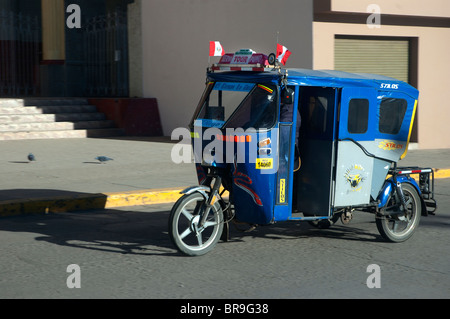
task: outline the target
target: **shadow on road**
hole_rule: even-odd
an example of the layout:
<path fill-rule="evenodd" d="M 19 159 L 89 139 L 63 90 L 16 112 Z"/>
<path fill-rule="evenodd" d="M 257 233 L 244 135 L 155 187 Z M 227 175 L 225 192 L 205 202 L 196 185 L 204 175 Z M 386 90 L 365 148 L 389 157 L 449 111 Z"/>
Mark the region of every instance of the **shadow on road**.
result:
<path fill-rule="evenodd" d="M 169 217 L 168 205 L 162 205 L 126 209 L 113 209 L 99 210 L 82 213 L 71 213 L 23 216 L 2 218 L 0 224 L 0 231 L 34 233 L 36 240 L 63 246 L 106 252 L 122 254 L 172 256 L 182 256 L 175 248 L 169 239 L 167 222 Z M 384 242 L 378 232 L 372 215 L 365 214 L 359 216 L 357 221 L 353 221 L 348 225 L 344 225 L 339 221 L 329 229 L 319 229 L 306 222 L 286 222 L 268 226 L 260 226 L 250 232 L 245 232 L 245 225 L 230 225 L 230 243 L 248 242 L 249 239 L 291 240 L 314 239 L 354 241 L 363 242 Z M 433 217 L 423 217 L 420 227 L 427 228 L 448 225 L 449 220 L 447 215 L 439 218 Z"/>
<path fill-rule="evenodd" d="M 246 237 L 250 236 L 255 238 L 262 237 L 277 240 L 295 240 L 307 238 L 314 238 L 335 239 L 355 241 L 378 242 L 383 241 L 382 237 L 378 234 L 375 223 L 374 221 L 369 221 L 362 224 L 354 224 L 344 225 L 339 222 L 326 229 L 321 229 L 313 226 L 307 222 L 296 222 L 290 221 L 268 226 L 260 226 L 250 232 L 242 232 L 242 226 L 238 226 L 238 231 L 236 227 L 231 226 L 231 240 L 242 240 Z"/>
<path fill-rule="evenodd" d="M 23 232 L 36 234 L 35 240 L 64 246 L 94 250 L 113 253 L 147 255 L 177 255 L 176 251 L 172 246 L 167 233 L 167 221 L 169 212 L 160 211 L 148 213 L 124 210 L 99 210 L 83 213 L 71 213 L 23 216 L 2 218 L 0 225 L 0 231 L 15 232 Z"/>
<path fill-rule="evenodd" d="M 112 253 L 141 255 L 182 256 L 177 251 L 169 239 L 167 222 L 169 217 L 169 210 L 162 208 L 151 207 L 138 209 L 104 210 L 91 211 L 84 213 L 72 213 L 37 215 L 1 218 L 0 231 L 34 233 L 36 241 L 43 241 L 58 245 Z M 248 240 L 250 238 L 268 238 L 272 240 L 297 240 L 305 238 L 317 238 L 375 242 L 382 241 L 376 230 L 375 224 L 365 225 L 367 230 L 352 224 L 345 226 L 341 224 L 333 226 L 329 229 L 318 229 L 305 222 L 286 222 L 268 226 L 261 226 L 250 232 L 241 231 L 244 226 L 235 227 L 231 225 L 230 230 L 231 237 L 229 242 L 234 243 Z"/>

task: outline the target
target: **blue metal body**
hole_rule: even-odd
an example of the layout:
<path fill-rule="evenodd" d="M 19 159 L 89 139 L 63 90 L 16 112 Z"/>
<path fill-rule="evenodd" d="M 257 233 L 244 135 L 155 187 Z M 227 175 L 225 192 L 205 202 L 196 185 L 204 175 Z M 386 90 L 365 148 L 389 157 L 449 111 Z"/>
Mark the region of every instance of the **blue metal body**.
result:
<path fill-rule="evenodd" d="M 258 168 L 250 150 L 251 143 L 236 143 L 230 148 L 227 141 L 222 142 L 223 155 L 216 151 L 215 159 L 230 156 L 229 151 L 234 156 L 241 151 L 245 154 L 245 161 L 232 163 L 214 160 L 206 166 L 197 161 L 197 171 L 200 183 L 204 182 L 207 166 L 218 167 L 228 169 L 232 184 L 232 198 L 238 220 L 255 224 L 269 224 L 274 222 L 301 219 L 327 219 L 332 217 L 334 211 L 345 206 L 353 206 L 363 205 L 380 200 L 379 208 L 385 206 L 393 189 L 393 181 L 386 178 L 390 164 L 395 163 L 406 153 L 419 92 L 407 83 L 383 76 L 367 74 L 354 74 L 337 71 L 317 71 L 301 69 L 288 69 L 281 72 L 236 72 L 207 73 L 207 81 L 211 83 L 224 82 L 266 84 L 276 85 L 280 93 L 285 86 L 293 87 L 295 94 L 294 108 L 308 108 L 307 101 L 300 101 L 306 87 L 311 90 L 329 88 L 328 112 L 326 129 L 320 132 L 306 132 L 304 152 L 300 186 L 297 191 L 308 195 L 303 197 L 294 192 L 294 177 L 295 129 L 298 119 L 297 111 L 293 113 L 292 121 L 284 122 L 276 121 L 273 126 L 263 131 L 247 131 L 240 135 L 250 137 L 253 142 L 257 143 L 269 137 L 271 141 L 271 154 L 258 155 L 257 160 L 269 160 L 272 166 L 266 169 Z M 398 132 L 388 134 L 381 132 L 378 128 L 381 101 L 389 98 L 404 99 L 407 105 L 402 123 Z M 353 99 L 368 99 L 368 128 L 362 133 L 349 133 L 349 102 Z M 311 210 L 310 217 L 297 218 L 292 215 L 293 203 L 296 198 L 306 202 L 311 201 L 305 206 Z M 213 126 L 219 134 L 227 134 L 217 123 L 205 122 L 202 127 L 192 125 L 192 133 L 200 135 Z M 398 175 L 397 180 L 402 183 L 410 183 L 416 187 L 420 195 L 420 189 L 412 178 Z M 347 186 L 351 176 L 356 184 L 364 185 L 365 189 Z M 308 126 L 309 118 L 302 118 L 302 125 Z M 201 146 L 202 151 L 210 141 L 203 140 Z M 349 198 L 349 205 L 344 205 L 342 198 Z M 314 184 L 314 173 L 318 176 Z M 322 201 L 322 206 L 314 207 Z"/>

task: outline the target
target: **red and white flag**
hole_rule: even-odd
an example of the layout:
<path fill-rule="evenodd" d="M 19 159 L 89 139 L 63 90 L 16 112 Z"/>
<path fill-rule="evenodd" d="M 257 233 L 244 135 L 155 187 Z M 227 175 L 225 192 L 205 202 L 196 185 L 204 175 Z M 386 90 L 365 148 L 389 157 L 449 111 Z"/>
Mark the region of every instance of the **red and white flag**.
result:
<path fill-rule="evenodd" d="M 220 42 L 216 41 L 210 41 L 210 49 L 209 56 L 221 56 L 225 55 L 225 52 Z"/>
<path fill-rule="evenodd" d="M 291 54 L 291 53 L 286 47 L 279 44 L 277 44 L 277 60 L 284 65 L 286 65 L 286 63 Z"/>

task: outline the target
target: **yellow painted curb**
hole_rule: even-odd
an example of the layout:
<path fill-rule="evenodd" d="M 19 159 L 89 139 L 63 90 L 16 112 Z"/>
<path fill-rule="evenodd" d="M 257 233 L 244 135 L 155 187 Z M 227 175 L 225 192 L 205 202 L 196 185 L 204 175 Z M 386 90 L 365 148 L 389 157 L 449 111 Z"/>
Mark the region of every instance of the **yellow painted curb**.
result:
<path fill-rule="evenodd" d="M 450 169 L 434 169 L 434 177 L 437 179 L 450 178 Z"/>
<path fill-rule="evenodd" d="M 3 201 L 0 202 L 0 216 L 2 217 L 23 215 L 24 214 L 35 214 L 58 213 L 73 211 L 79 211 L 93 209 L 103 209 L 107 199 L 105 195 L 101 194 L 85 194 L 81 195 L 75 195 L 70 198 L 66 197 L 42 198 L 30 198 L 17 200 Z"/>
<path fill-rule="evenodd" d="M 133 206 L 160 204 L 176 202 L 181 196 L 180 192 L 185 188 L 180 188 L 178 189 L 170 189 L 148 190 L 120 193 L 111 193 L 105 194 L 107 198 L 105 205 L 105 208 L 111 208 Z"/>
<path fill-rule="evenodd" d="M 105 208 L 112 208 L 134 206 L 174 203 L 182 196 L 181 192 L 188 187 L 172 189 L 160 189 L 158 190 L 154 189 L 150 190 L 134 191 L 122 193 L 112 193 L 106 194 L 107 200 L 105 204 Z M 221 196 L 225 197 L 229 196 L 227 191 Z"/>
<path fill-rule="evenodd" d="M 89 194 L 75 195 L 67 197 L 39 198 L 31 198 L 16 200 L 0 201 L 0 217 L 7 217 L 28 214 L 37 214 L 60 213 L 121 207 L 145 205 L 160 204 L 176 202 L 181 196 L 180 192 L 185 188 L 175 189 L 157 189 L 116 193 L 94 194 Z"/>
<path fill-rule="evenodd" d="M 433 169 L 434 173 L 434 178 L 437 179 L 441 179 L 450 178 L 450 169 Z M 415 174 L 409 174 L 414 177 L 420 175 L 417 173 L 413 173 Z"/>

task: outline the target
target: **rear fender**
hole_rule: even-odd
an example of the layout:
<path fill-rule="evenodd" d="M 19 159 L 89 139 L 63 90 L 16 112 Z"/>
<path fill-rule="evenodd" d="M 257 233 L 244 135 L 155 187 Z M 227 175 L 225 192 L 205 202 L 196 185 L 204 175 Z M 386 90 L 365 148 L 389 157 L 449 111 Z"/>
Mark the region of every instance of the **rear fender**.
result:
<path fill-rule="evenodd" d="M 393 192 L 395 188 L 394 185 L 394 181 L 392 177 L 388 179 L 384 183 L 383 187 L 378 196 L 379 203 L 378 207 L 380 208 L 385 207 L 388 201 L 390 196 Z M 415 187 L 415 188 L 422 199 L 422 195 L 419 187 L 416 181 L 412 178 L 408 176 L 402 175 L 397 176 L 397 182 L 404 183 L 408 183 Z"/>
<path fill-rule="evenodd" d="M 379 208 L 382 208 L 386 206 L 392 193 L 393 193 L 395 188 L 394 185 L 394 181 L 392 177 L 387 179 L 384 184 L 382 189 L 379 194 L 378 198 Z M 409 176 L 401 175 L 396 176 L 397 182 L 404 183 L 408 183 L 412 185 L 417 191 L 421 200 L 422 211 L 422 215 L 427 217 L 427 209 L 426 204 L 424 200 L 419 186 L 415 180 Z"/>

